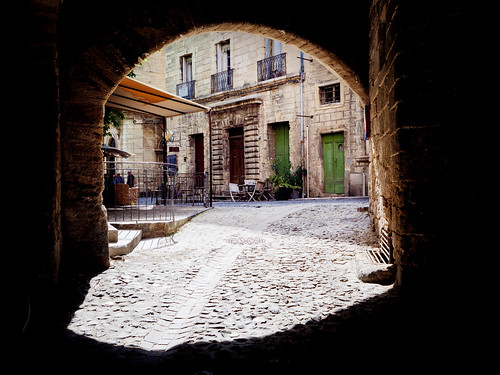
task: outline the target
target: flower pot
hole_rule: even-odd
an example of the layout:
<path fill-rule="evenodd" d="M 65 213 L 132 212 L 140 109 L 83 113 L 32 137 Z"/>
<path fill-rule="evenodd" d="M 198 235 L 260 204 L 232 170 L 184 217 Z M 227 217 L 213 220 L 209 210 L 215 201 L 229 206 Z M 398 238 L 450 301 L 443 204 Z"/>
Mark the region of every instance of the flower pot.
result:
<path fill-rule="evenodd" d="M 291 192 L 292 189 L 285 187 L 279 187 L 275 195 L 276 200 L 287 200 L 290 198 Z"/>
<path fill-rule="evenodd" d="M 290 197 L 292 198 L 290 199 L 296 199 L 300 198 L 300 190 L 298 189 L 292 189 Z"/>

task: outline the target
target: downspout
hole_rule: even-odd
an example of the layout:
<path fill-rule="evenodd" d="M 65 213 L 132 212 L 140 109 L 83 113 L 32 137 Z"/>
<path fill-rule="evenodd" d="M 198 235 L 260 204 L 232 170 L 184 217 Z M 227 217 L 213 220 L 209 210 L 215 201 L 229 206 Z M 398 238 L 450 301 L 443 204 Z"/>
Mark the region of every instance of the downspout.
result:
<path fill-rule="evenodd" d="M 163 122 L 163 134 L 162 138 L 163 150 L 163 163 L 162 167 L 163 171 L 163 177 L 162 190 L 161 195 L 162 193 L 162 199 L 165 199 L 165 203 L 166 202 L 170 193 L 166 191 L 167 182 L 169 177 L 168 176 L 169 166 L 167 163 L 168 159 L 167 154 L 167 141 L 166 137 L 167 131 L 167 118 L 162 116 Z M 172 216 L 172 220 L 176 221 L 175 220 L 175 214 L 173 206 L 174 206 L 174 199 L 170 199 L 170 205 Z M 174 187 L 175 185 L 175 179 L 174 181 Z M 174 180 L 176 177 L 174 175 Z"/>
<path fill-rule="evenodd" d="M 163 126 L 162 131 L 163 131 L 162 140 L 163 138 L 162 145 L 162 149 L 163 157 L 162 159 L 163 163 L 167 163 L 167 142 L 166 138 L 167 126 L 167 122 L 166 117 L 162 117 L 162 122 Z"/>
<path fill-rule="evenodd" d="M 212 120 L 211 113 L 212 109 L 211 108 L 208 112 L 209 120 L 209 176 L 209 192 L 210 196 L 209 200 L 210 204 L 210 207 L 212 207 L 213 192 L 212 191 L 212 170 L 213 172 L 212 165 Z"/>
<path fill-rule="evenodd" d="M 302 172 L 304 168 L 304 108 L 303 97 L 304 65 L 303 58 L 303 53 L 301 50 L 300 55 L 300 106 L 301 106 L 300 110 L 301 132 L 301 166 Z M 302 177 L 302 198 L 304 198 L 304 180 Z M 303 177 L 303 172 L 301 176 Z"/>
<path fill-rule="evenodd" d="M 309 124 L 306 128 L 306 168 L 307 188 L 307 198 L 310 198 L 310 194 L 309 175 Z"/>

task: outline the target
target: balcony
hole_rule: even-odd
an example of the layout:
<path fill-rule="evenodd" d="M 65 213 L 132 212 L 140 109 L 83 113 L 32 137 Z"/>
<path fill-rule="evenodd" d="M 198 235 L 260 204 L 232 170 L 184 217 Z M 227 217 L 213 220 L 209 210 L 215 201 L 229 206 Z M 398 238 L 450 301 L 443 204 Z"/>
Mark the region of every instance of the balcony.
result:
<path fill-rule="evenodd" d="M 176 88 L 176 94 L 181 97 L 187 99 L 194 99 L 195 97 L 195 81 L 193 80 L 194 81 L 185 82 L 177 85 Z"/>
<path fill-rule="evenodd" d="M 286 52 L 281 54 L 264 59 L 257 62 L 257 73 L 259 82 L 278 77 L 286 75 Z"/>
<path fill-rule="evenodd" d="M 211 75 L 211 93 L 223 92 L 229 90 L 233 88 L 233 75 L 234 69 L 227 69 L 229 70 L 218 73 Z"/>

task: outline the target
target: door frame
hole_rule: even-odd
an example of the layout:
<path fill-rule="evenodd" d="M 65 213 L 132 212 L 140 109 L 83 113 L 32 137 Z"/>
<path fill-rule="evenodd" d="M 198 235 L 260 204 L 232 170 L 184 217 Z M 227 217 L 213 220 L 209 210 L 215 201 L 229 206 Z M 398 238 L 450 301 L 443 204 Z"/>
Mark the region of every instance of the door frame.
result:
<path fill-rule="evenodd" d="M 228 129 L 229 153 L 229 182 L 243 184 L 245 177 L 245 160 L 244 153 L 245 149 L 244 140 L 244 131 L 243 127 L 238 127 L 234 128 Z M 241 166 L 240 175 L 238 176 L 233 174 L 234 158 L 233 159 L 234 141 L 241 140 L 241 147 L 238 148 L 241 149 L 241 163 L 238 164 Z"/>
<path fill-rule="evenodd" d="M 280 122 L 268 124 L 273 127 L 274 137 L 274 156 L 275 160 L 279 159 L 286 159 L 285 162 L 291 163 L 290 158 L 290 125 L 288 121 Z M 279 152 L 278 139 L 278 135 L 282 130 L 283 136 L 284 145 L 283 149 L 287 149 L 282 153 Z"/>
<path fill-rule="evenodd" d="M 345 194 L 345 139 L 344 132 L 333 132 L 335 133 L 322 134 L 323 160 L 323 184 L 324 192 L 328 194 Z M 325 150 L 327 145 L 331 145 L 332 157 L 331 164 L 327 164 L 327 156 Z M 328 172 L 332 171 L 332 176 L 328 176 Z M 331 183 L 327 181 L 331 179 Z M 328 185 L 334 185 L 331 187 Z M 337 172 L 339 172 L 337 176 Z"/>

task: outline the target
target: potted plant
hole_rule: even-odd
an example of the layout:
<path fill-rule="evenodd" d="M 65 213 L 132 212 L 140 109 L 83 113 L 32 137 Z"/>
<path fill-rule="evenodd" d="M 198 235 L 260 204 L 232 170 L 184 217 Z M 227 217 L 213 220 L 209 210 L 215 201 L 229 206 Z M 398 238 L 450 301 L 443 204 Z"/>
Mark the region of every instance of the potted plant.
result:
<path fill-rule="evenodd" d="M 294 189 L 301 189 L 302 173 L 302 168 L 300 171 L 300 181 L 298 180 L 296 175 L 298 170 L 297 168 L 296 173 L 292 173 L 291 166 L 289 161 L 285 161 L 281 159 L 277 159 L 272 163 L 272 168 L 275 174 L 269 177 L 269 181 L 275 189 L 275 198 L 278 200 L 288 200 L 290 197 Z"/>
<path fill-rule="evenodd" d="M 300 164 L 290 176 L 290 184 L 293 186 L 291 194 L 291 198 L 294 199 L 300 198 L 302 188 L 303 184 L 303 177 L 306 173 L 305 169 L 300 166 Z"/>

